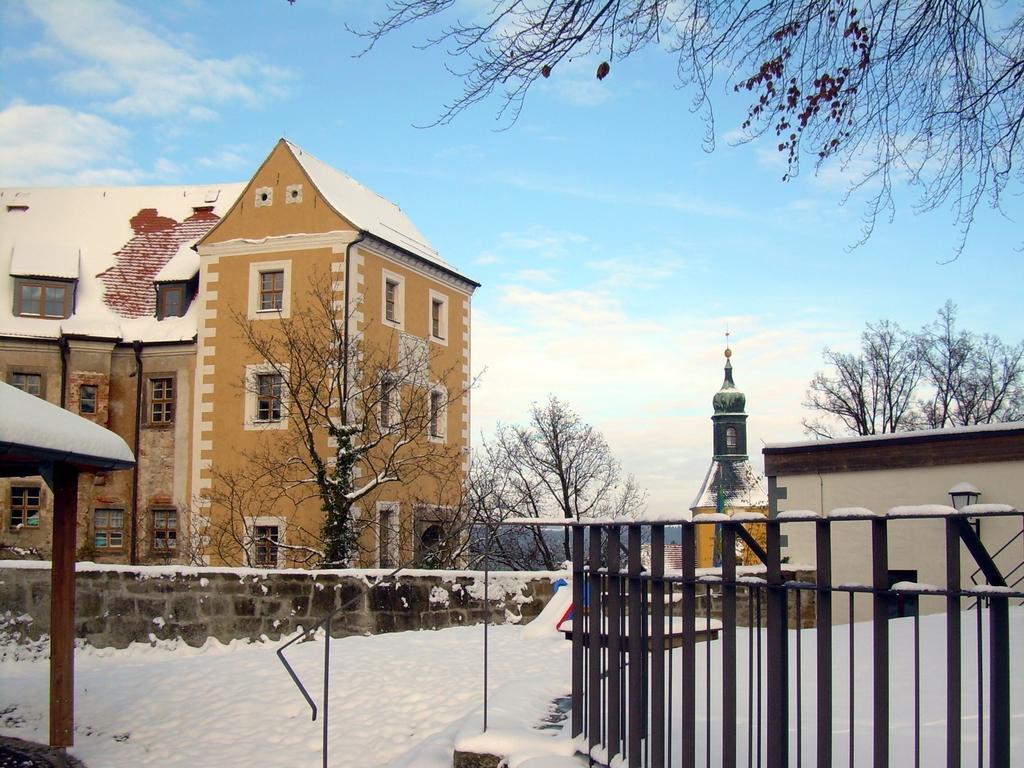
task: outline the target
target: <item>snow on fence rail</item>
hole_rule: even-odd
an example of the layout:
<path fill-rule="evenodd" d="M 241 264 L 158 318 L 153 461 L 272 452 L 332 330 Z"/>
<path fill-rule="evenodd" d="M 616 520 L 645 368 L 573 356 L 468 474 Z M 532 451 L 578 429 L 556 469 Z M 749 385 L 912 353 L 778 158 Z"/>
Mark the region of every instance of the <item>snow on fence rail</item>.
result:
<path fill-rule="evenodd" d="M 491 573 L 488 605 L 483 604 L 483 572 L 408 570 L 394 580 L 394 584 L 367 591 L 389 572 L 375 569 L 319 571 L 206 568 L 179 566 L 134 567 L 79 563 L 77 569 L 76 636 L 93 646 L 123 648 L 134 642 L 177 640 L 199 647 L 212 637 L 224 643 L 237 639 L 277 639 L 311 625 L 353 597 L 360 598 L 332 624 L 334 636 L 449 627 L 482 622 L 485 617 L 496 624 L 525 622 L 540 612 L 552 594 L 552 583 L 566 574 L 558 572 Z M 0 643 L 28 644 L 49 634 L 49 563 L 38 561 L 0 561 Z"/>

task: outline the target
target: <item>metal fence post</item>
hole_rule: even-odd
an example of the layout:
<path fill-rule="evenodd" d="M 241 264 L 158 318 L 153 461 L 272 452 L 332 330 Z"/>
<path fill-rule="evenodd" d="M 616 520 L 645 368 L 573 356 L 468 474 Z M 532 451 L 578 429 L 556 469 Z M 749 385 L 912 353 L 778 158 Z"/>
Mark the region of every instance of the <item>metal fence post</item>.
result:
<path fill-rule="evenodd" d="M 817 681 L 817 768 L 831 768 L 832 762 L 832 593 L 830 520 L 822 519 L 815 522 L 816 536 L 816 583 L 818 587 L 816 602 L 816 651 Z"/>
<path fill-rule="evenodd" d="M 590 526 L 588 530 L 589 534 L 589 568 L 587 608 L 589 633 L 588 656 L 588 694 L 587 698 L 588 712 L 588 736 L 589 754 L 593 754 L 596 747 L 601 744 L 602 704 L 601 686 L 602 670 L 602 635 L 605 629 L 602 613 L 601 550 L 602 526 Z"/>
<path fill-rule="evenodd" d="M 780 524 L 775 519 L 767 522 L 767 550 L 768 560 L 766 564 L 767 588 L 767 708 L 767 764 L 769 768 L 783 768 L 788 765 L 788 713 L 789 707 L 788 684 L 788 648 L 787 595 L 783 585 L 781 562 L 781 541 Z"/>
<path fill-rule="evenodd" d="M 946 546 L 946 646 L 947 650 L 946 663 L 947 684 L 946 719 L 946 768 L 957 768 L 961 762 L 961 626 L 960 607 L 961 599 L 959 595 L 961 574 L 960 555 L 960 540 L 958 530 L 958 521 L 948 517 L 945 522 Z"/>
<path fill-rule="evenodd" d="M 681 599 L 682 643 L 680 650 L 680 722 L 681 736 L 680 765 L 684 768 L 692 768 L 695 764 L 696 700 L 695 677 L 696 653 L 696 592 L 695 575 L 696 553 L 696 527 L 693 523 L 687 522 L 681 525 L 681 578 L 680 595 Z"/>
<path fill-rule="evenodd" d="M 652 768 L 664 768 L 665 762 L 665 594 L 664 569 L 664 545 L 665 531 L 664 526 L 655 524 L 651 529 L 651 609 L 650 613 L 651 629 L 650 635 L 651 655 L 650 673 L 651 679 L 651 690 L 650 694 L 651 706 L 650 747 Z"/>
<path fill-rule="evenodd" d="M 578 526 L 572 528 L 572 589 L 573 611 L 572 636 L 572 685 L 571 704 L 572 716 L 571 729 L 573 738 L 580 736 L 583 730 L 584 691 L 583 668 L 584 646 L 583 642 L 584 628 L 583 604 L 584 586 L 584 529 Z"/>
<path fill-rule="evenodd" d="M 628 570 L 629 582 L 628 605 L 628 698 L 626 756 L 628 768 L 640 768 L 642 757 L 641 747 L 643 734 L 642 730 L 643 710 L 647 703 L 642 697 L 643 689 L 642 670 L 643 666 L 642 655 L 647 652 L 643 644 L 643 636 L 642 624 L 646 619 L 642 612 L 642 591 L 645 585 L 641 577 L 641 529 L 639 525 L 629 525 L 628 530 Z"/>
<path fill-rule="evenodd" d="M 736 529 L 734 524 L 724 523 L 722 527 L 722 660 L 722 765 L 735 765 L 737 748 L 737 719 L 736 696 L 737 692 L 736 643 L 736 620 L 737 616 L 736 603 Z"/>
<path fill-rule="evenodd" d="M 624 703 L 622 685 L 623 656 L 622 651 L 622 623 L 623 615 L 621 561 L 621 529 L 617 526 L 611 526 L 608 531 L 607 540 L 608 584 L 608 646 L 607 650 L 608 708 L 608 752 L 609 760 L 620 754 L 622 738 L 622 715 Z"/>
<path fill-rule="evenodd" d="M 889 611 L 890 597 L 886 594 L 889 589 L 887 523 L 885 519 L 871 520 L 872 556 L 873 612 L 873 765 L 877 768 L 887 768 L 889 761 Z"/>
<path fill-rule="evenodd" d="M 1010 726 L 1011 722 L 1010 703 L 1010 655 L 1009 632 L 1008 599 L 1004 596 L 993 596 L 990 602 L 990 675 L 989 694 L 990 698 L 989 715 L 990 738 L 989 742 L 990 764 L 991 768 L 1010 768 L 1011 743 Z"/>

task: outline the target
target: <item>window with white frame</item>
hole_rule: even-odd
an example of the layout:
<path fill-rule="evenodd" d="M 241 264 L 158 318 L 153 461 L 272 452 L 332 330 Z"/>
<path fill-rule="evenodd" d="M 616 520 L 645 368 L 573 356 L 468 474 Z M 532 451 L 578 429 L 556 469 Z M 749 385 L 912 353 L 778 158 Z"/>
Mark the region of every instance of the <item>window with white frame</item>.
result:
<path fill-rule="evenodd" d="M 430 289 L 429 294 L 429 336 L 432 341 L 447 345 L 448 333 L 448 296 Z"/>
<path fill-rule="evenodd" d="M 284 566 L 284 546 L 286 539 L 286 523 L 284 518 L 272 515 L 262 515 L 245 519 L 247 538 L 247 549 L 250 561 L 254 566 L 275 568 Z"/>
<path fill-rule="evenodd" d="M 379 502 L 377 506 L 378 520 L 378 568 L 397 568 L 400 556 L 400 529 L 399 504 L 392 502 Z"/>
<path fill-rule="evenodd" d="M 250 265 L 249 276 L 248 319 L 277 319 L 290 317 L 291 260 L 280 260 L 254 263 Z"/>
<path fill-rule="evenodd" d="M 152 508 L 152 546 L 154 551 L 161 554 L 169 554 L 177 548 L 178 513 L 176 508 L 170 507 L 166 508 Z"/>
<path fill-rule="evenodd" d="M 96 549 L 103 550 L 121 549 L 124 544 L 124 513 L 122 509 L 100 508 L 94 510 L 94 544 Z"/>
<path fill-rule="evenodd" d="M 381 429 L 386 430 L 395 427 L 398 421 L 398 387 L 396 377 L 391 372 L 383 372 L 380 377 L 379 388 L 379 420 Z"/>
<path fill-rule="evenodd" d="M 41 488 L 37 486 L 21 486 L 11 485 L 10 490 L 10 508 L 9 529 L 13 531 L 20 530 L 25 527 L 34 528 L 39 527 L 39 519 L 41 503 Z"/>
<path fill-rule="evenodd" d="M 428 414 L 429 422 L 428 435 L 431 440 L 437 442 L 443 441 L 446 436 L 446 392 L 438 387 L 433 387 L 428 394 Z"/>
<path fill-rule="evenodd" d="M 246 386 L 245 415 L 244 427 L 248 430 L 287 429 L 288 403 L 286 381 L 287 371 L 268 364 L 247 365 L 245 377 Z"/>
<path fill-rule="evenodd" d="M 404 300 L 405 282 L 404 276 L 384 270 L 382 270 L 382 291 L 381 304 L 382 308 L 381 315 L 384 323 L 396 327 L 402 327 L 404 323 L 404 312 L 405 304 Z"/>

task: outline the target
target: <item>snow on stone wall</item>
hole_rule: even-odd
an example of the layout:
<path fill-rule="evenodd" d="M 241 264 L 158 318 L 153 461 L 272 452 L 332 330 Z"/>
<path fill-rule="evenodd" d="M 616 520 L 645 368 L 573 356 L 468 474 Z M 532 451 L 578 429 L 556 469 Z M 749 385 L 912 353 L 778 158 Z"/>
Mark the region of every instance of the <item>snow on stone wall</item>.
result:
<path fill-rule="evenodd" d="M 527 622 L 539 613 L 550 598 L 553 581 L 565 574 L 541 572 L 491 574 L 487 606 L 483 599 L 483 573 L 467 571 L 415 571 L 404 573 L 387 584 L 383 570 L 307 571 L 272 571 L 248 569 L 101 566 L 82 562 L 77 567 L 76 636 L 94 647 L 127 647 L 130 643 L 178 639 L 197 647 L 211 637 L 223 642 L 238 639 L 280 638 L 311 625 L 352 599 L 356 602 L 333 621 L 332 636 L 440 628 L 491 621 L 498 624 Z M 25 561 L 0 561 L 0 643 L 30 644 L 49 633 L 49 563 Z"/>

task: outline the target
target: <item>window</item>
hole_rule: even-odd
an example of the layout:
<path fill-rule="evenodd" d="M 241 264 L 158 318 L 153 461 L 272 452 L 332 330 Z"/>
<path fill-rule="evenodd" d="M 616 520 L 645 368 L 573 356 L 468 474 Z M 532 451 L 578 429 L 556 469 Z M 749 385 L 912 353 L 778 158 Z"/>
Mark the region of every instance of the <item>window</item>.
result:
<path fill-rule="evenodd" d="M 397 282 L 388 279 L 385 284 L 385 315 L 386 319 L 392 322 L 397 322 L 397 317 L 396 313 L 397 307 L 397 297 L 399 286 Z"/>
<path fill-rule="evenodd" d="M 446 296 L 430 289 L 429 293 L 430 303 L 430 336 L 433 341 L 446 343 L 448 335 L 448 300 Z"/>
<path fill-rule="evenodd" d="M 10 530 L 18 530 L 24 527 L 35 528 L 39 526 L 39 518 L 41 491 L 38 486 L 10 486 Z"/>
<path fill-rule="evenodd" d="M 256 421 L 280 421 L 282 417 L 282 394 L 283 380 L 280 374 L 273 373 L 257 374 L 256 380 L 257 386 Z"/>
<path fill-rule="evenodd" d="M 157 319 L 163 319 L 169 317 L 179 317 L 185 315 L 187 296 L 185 283 L 169 283 L 157 285 Z"/>
<path fill-rule="evenodd" d="M 98 400 L 98 385 L 84 384 L 80 386 L 79 395 L 79 413 L 87 415 L 96 413 Z"/>
<path fill-rule="evenodd" d="M 283 306 L 284 272 L 280 270 L 260 272 L 259 307 L 259 311 L 264 312 L 270 311 L 279 312 Z"/>
<path fill-rule="evenodd" d="M 394 326 L 401 327 L 404 322 L 404 277 L 384 270 L 382 277 L 382 313 L 383 321 Z"/>
<path fill-rule="evenodd" d="M 249 267 L 249 294 L 247 318 L 254 320 L 269 320 L 284 319 L 290 317 L 290 295 L 291 261 L 286 260 L 251 263 Z"/>
<path fill-rule="evenodd" d="M 278 563 L 278 548 L 280 527 L 275 525 L 255 525 L 253 529 L 254 553 L 254 564 L 258 566 L 265 566 L 276 567 Z"/>
<path fill-rule="evenodd" d="M 124 542 L 123 520 L 124 514 L 122 509 L 96 509 L 94 515 L 94 542 L 96 549 L 120 549 Z"/>
<path fill-rule="evenodd" d="M 173 423 L 175 406 L 174 377 L 152 377 L 150 381 L 150 390 L 149 423 L 155 425 Z"/>
<path fill-rule="evenodd" d="M 391 503 L 379 503 L 378 508 L 378 548 L 379 568 L 393 568 L 397 566 L 399 557 L 399 524 L 398 505 Z"/>
<path fill-rule="evenodd" d="M 16 372 L 11 373 L 11 385 L 29 394 L 39 397 L 43 397 L 43 388 L 42 375 L 38 373 Z"/>
<path fill-rule="evenodd" d="M 396 402 L 397 389 L 395 379 L 389 374 L 386 373 L 382 375 L 380 383 L 380 427 L 383 429 L 388 429 L 395 425 L 395 415 L 394 413 Z"/>
<path fill-rule="evenodd" d="M 72 283 L 65 281 L 46 280 L 23 278 L 16 278 L 15 301 L 14 314 L 21 316 L 59 319 L 69 317 L 71 313 Z"/>
<path fill-rule="evenodd" d="M 726 429 L 726 445 L 727 449 L 736 449 L 738 445 L 738 433 L 736 428 L 731 426 Z"/>
<path fill-rule="evenodd" d="M 154 550 L 159 553 L 169 553 L 177 547 L 177 510 L 173 508 L 153 509 L 152 513 L 153 517 L 152 524 L 153 537 L 152 541 Z"/>
<path fill-rule="evenodd" d="M 444 393 L 436 389 L 429 392 L 429 436 L 434 439 L 443 439 L 445 435 L 445 420 Z"/>

